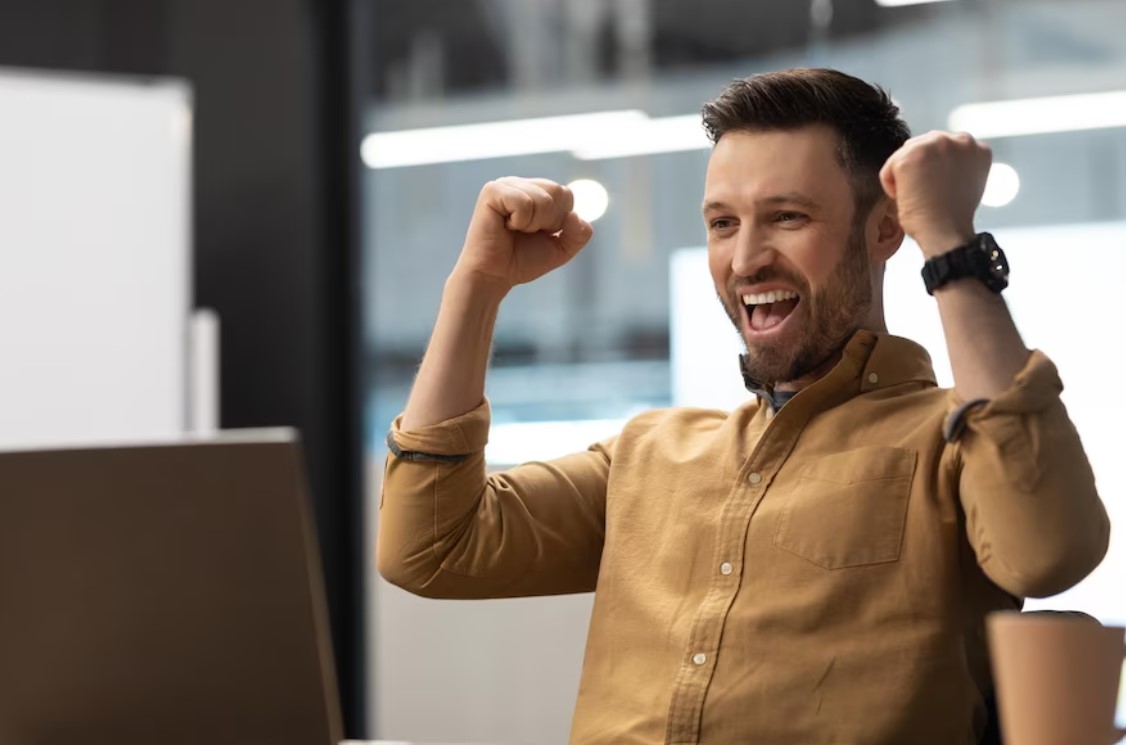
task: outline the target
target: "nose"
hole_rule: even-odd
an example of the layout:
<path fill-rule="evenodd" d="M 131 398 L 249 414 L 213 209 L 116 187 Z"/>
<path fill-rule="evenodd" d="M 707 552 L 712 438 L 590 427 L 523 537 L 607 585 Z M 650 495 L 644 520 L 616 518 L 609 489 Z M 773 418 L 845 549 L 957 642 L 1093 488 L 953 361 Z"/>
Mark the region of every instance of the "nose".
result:
<path fill-rule="evenodd" d="M 759 231 L 752 226 L 747 225 L 742 228 L 737 236 L 731 260 L 732 271 L 736 276 L 751 277 L 765 267 L 773 263 L 776 258 L 776 251 Z"/>

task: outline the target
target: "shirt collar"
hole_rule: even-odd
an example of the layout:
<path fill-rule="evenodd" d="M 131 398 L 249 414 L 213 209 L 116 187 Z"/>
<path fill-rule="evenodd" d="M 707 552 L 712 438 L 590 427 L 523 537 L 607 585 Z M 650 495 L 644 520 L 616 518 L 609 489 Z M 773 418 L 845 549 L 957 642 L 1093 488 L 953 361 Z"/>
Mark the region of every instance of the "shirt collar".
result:
<path fill-rule="evenodd" d="M 929 354 L 922 346 L 908 339 L 887 334 L 868 331 L 863 329 L 855 332 L 846 345 L 837 368 L 846 365 L 857 372 L 851 377 L 859 378 L 859 392 L 863 393 L 909 382 L 920 382 L 934 387 L 937 383 Z M 748 374 L 745 355 L 739 355 L 740 370 L 747 390 L 773 405 L 773 387 L 755 380 Z"/>

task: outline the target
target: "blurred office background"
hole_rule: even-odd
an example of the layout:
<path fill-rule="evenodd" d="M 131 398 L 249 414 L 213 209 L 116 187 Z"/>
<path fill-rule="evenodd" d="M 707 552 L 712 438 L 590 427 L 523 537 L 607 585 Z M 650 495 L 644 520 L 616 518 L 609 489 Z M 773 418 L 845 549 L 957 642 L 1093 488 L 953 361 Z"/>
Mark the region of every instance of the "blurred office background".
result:
<path fill-rule="evenodd" d="M 570 266 L 512 294 L 501 311 L 488 390 L 495 415 L 489 458 L 498 465 L 580 449 L 644 408 L 685 404 L 736 405 L 740 394 L 726 323 L 700 279 L 701 195 L 708 149 L 695 120 L 700 106 L 733 78 L 789 66 L 834 66 L 889 88 L 916 133 L 938 128 L 970 129 L 991 143 L 999 166 L 977 224 L 1007 237 L 1014 284 L 1010 297 L 1025 336 L 1057 359 L 1113 520 L 1126 522 L 1126 477 L 1115 449 L 1126 396 L 1113 380 L 1123 360 L 1118 300 L 1126 230 L 1126 4 L 1120 0 L 467 0 L 0 0 L 0 65 L 185 77 L 195 89 L 197 302 L 218 309 L 224 320 L 223 419 L 225 425 L 298 424 L 307 434 L 350 735 L 539 744 L 565 742 L 591 602 L 588 597 L 453 603 L 415 599 L 377 579 L 370 558 L 385 431 L 405 400 L 477 193 L 484 182 L 509 173 L 584 182 L 596 219 L 594 240 Z M 1084 609 L 1108 621 L 1126 621 L 1126 541 L 1118 536 L 1104 566 L 1077 591 L 1037 606 Z M 907 247 L 897 262 L 893 330 L 920 338 L 943 365 L 933 317 Z M 1017 108 L 964 106 L 1022 101 Z"/>

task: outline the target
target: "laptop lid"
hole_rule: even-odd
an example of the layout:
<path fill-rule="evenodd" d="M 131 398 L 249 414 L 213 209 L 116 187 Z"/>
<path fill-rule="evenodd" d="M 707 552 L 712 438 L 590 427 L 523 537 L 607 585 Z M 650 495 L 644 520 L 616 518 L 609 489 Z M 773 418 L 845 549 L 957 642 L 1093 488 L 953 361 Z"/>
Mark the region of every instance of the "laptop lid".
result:
<path fill-rule="evenodd" d="M 271 431 L 161 444 L 0 453 L 0 743 L 7 745 L 258 745 L 334 745 L 343 738 L 322 580 L 298 443 L 292 431 Z"/>

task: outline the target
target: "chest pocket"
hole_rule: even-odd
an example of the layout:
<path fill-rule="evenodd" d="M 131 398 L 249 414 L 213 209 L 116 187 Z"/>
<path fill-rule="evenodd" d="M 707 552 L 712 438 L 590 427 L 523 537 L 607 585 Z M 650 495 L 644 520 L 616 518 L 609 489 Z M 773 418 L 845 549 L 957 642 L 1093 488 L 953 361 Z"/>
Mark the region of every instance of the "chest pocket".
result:
<path fill-rule="evenodd" d="M 787 497 L 787 504 L 780 512 L 773 539 L 774 545 L 827 569 L 837 569 L 893 562 L 899 558 L 912 479 L 917 456 L 914 450 L 888 447 L 868 447 L 824 457 L 806 466 L 793 493 Z"/>

